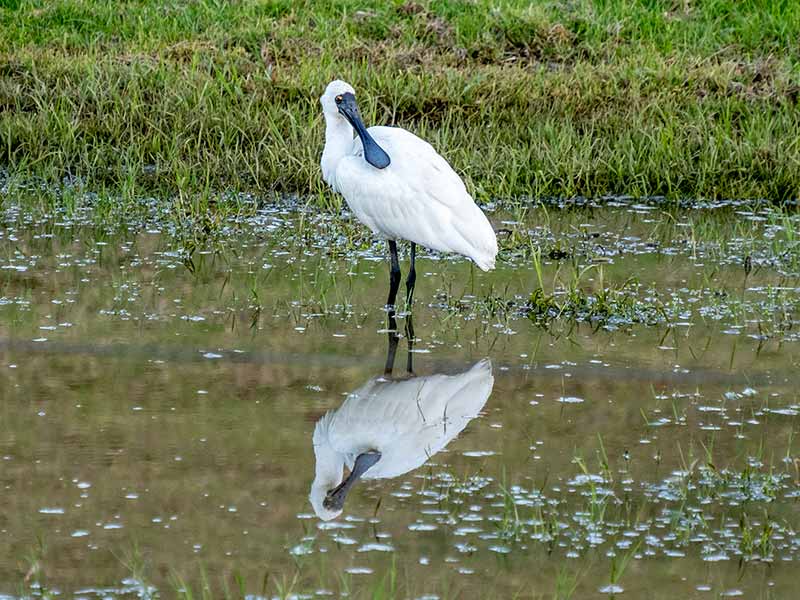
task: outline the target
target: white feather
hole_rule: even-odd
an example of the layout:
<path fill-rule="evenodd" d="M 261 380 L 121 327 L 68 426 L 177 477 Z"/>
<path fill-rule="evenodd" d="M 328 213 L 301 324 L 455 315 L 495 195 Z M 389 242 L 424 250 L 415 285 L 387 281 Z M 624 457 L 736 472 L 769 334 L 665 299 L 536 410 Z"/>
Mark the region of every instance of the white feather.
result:
<path fill-rule="evenodd" d="M 491 224 L 466 190 L 463 182 L 445 159 L 434 150 L 432 146 L 412 133 L 400 128 L 378 126 L 369 128 L 368 132 L 390 157 L 392 163 L 384 169 L 375 168 L 364 160 L 361 140 L 353 137 L 352 126 L 339 114 L 333 99 L 338 94 L 354 91 L 347 83 L 336 81 L 331 83 L 321 99 L 326 122 L 326 143 L 321 164 L 324 178 L 334 190 L 342 194 L 355 216 L 376 234 L 390 240 L 408 240 L 437 251 L 457 253 L 469 257 L 483 270 L 494 269 L 497 250 L 497 240 Z"/>
<path fill-rule="evenodd" d="M 319 517 L 327 520 L 338 516 L 339 512 L 327 510 L 322 505 L 325 494 L 341 482 L 344 465 L 351 469 L 358 454 L 377 449 L 381 454 L 380 460 L 363 474 L 363 479 L 393 478 L 418 468 L 455 438 L 482 409 L 490 394 L 494 383 L 491 362 L 484 358 L 464 373 L 450 376 L 441 374 L 400 380 L 374 378 L 349 395 L 341 407 L 324 415 L 316 424 L 313 440 L 316 463 L 316 472 L 310 495 L 311 503 Z"/>

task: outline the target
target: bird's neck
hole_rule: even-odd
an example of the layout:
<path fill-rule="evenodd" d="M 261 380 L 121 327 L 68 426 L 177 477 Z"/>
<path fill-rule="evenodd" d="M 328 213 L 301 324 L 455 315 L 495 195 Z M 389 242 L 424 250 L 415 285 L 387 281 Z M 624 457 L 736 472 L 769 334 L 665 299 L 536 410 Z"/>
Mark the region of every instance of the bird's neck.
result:
<path fill-rule="evenodd" d="M 326 127 L 325 144 L 321 161 L 321 166 L 324 180 L 335 189 L 335 172 L 338 162 L 347 154 L 351 152 L 353 144 L 353 130 L 349 123 L 344 119 L 338 116 L 331 116 L 325 115 Z"/>
<path fill-rule="evenodd" d="M 317 422 L 313 435 L 313 445 L 315 457 L 315 485 L 334 487 L 340 483 L 343 475 L 344 457 L 333 449 L 329 440 L 329 427 L 334 416 L 333 412 L 328 412 Z"/>
<path fill-rule="evenodd" d="M 342 481 L 345 462 L 344 457 L 329 447 L 315 447 L 315 475 L 313 485 L 316 487 L 325 488 L 326 491 L 333 488 Z"/>

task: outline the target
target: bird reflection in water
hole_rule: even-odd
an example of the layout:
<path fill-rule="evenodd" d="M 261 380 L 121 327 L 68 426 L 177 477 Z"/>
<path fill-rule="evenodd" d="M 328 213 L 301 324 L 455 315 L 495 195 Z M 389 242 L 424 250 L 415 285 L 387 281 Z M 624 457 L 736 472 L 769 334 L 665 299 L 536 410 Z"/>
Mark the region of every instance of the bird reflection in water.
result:
<path fill-rule="evenodd" d="M 413 329 L 410 314 L 406 321 L 406 336 L 409 344 L 406 371 L 401 377 L 392 374 L 399 339 L 394 313 L 390 311 L 387 360 L 383 376 L 373 378 L 349 395 L 341 406 L 320 418 L 315 427 L 313 438 L 316 467 L 309 498 L 318 518 L 328 521 L 341 515 L 347 495 L 358 479 L 381 479 L 397 477 L 418 468 L 455 438 L 483 408 L 493 388 L 492 366 L 488 358 L 480 361 L 464 372 L 454 375 L 437 374 L 425 376 L 415 376 L 412 369 Z M 350 470 L 344 478 L 344 466 Z"/>

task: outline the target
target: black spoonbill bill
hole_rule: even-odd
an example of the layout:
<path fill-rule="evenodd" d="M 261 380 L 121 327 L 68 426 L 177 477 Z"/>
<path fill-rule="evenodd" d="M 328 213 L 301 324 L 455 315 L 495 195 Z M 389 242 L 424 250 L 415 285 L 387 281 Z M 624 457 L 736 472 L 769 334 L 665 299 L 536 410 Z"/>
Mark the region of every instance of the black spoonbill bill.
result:
<path fill-rule="evenodd" d="M 407 278 L 407 302 L 411 302 L 416 278 L 415 265 L 416 244 L 438 251 L 458 253 L 470 258 L 484 271 L 494 269 L 497 250 L 497 240 L 492 226 L 467 191 L 463 182 L 446 160 L 435 151 L 432 146 L 409 131 L 397 127 L 377 126 L 366 128 L 359 113 L 353 87 L 340 79 L 329 84 L 320 99 L 326 124 L 325 145 L 321 160 L 322 177 L 335 191 L 341 194 L 356 217 L 376 234 L 388 240 L 391 258 L 390 292 L 387 304 L 394 306 L 401 276 L 397 252 L 397 240 L 410 240 L 410 268 Z"/>

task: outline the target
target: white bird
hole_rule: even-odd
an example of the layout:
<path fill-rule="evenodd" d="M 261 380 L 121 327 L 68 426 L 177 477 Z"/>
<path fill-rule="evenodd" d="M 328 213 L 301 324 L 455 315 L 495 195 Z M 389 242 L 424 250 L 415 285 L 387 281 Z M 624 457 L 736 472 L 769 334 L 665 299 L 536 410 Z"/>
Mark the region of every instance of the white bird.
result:
<path fill-rule="evenodd" d="M 416 278 L 415 265 L 416 243 L 437 251 L 457 253 L 469 257 L 484 271 L 494 269 L 497 250 L 497 240 L 491 224 L 467 191 L 463 182 L 446 160 L 435 151 L 432 146 L 412 133 L 401 128 L 381 126 L 366 128 L 360 116 L 353 87 L 340 79 L 329 84 L 320 99 L 326 124 L 325 144 L 321 160 L 323 179 L 337 192 L 341 194 L 356 217 L 376 234 L 388 240 L 391 257 L 390 291 L 388 305 L 394 305 L 401 274 L 397 254 L 397 240 L 411 241 L 410 268 L 406 282 L 408 303 L 412 298 Z M 358 136 L 354 140 L 353 128 Z"/>
<path fill-rule="evenodd" d="M 376 377 L 349 395 L 341 407 L 324 415 L 317 423 L 313 435 L 313 444 L 316 462 L 315 477 L 311 487 L 309 499 L 318 517 L 324 520 L 334 519 L 341 514 L 348 491 L 359 478 L 372 479 L 397 477 L 419 467 L 456 437 L 483 408 L 493 388 L 492 366 L 489 359 L 483 359 L 463 373 L 451 376 L 440 374 L 398 380 Z M 351 471 L 343 482 L 343 471 L 345 464 Z"/>

